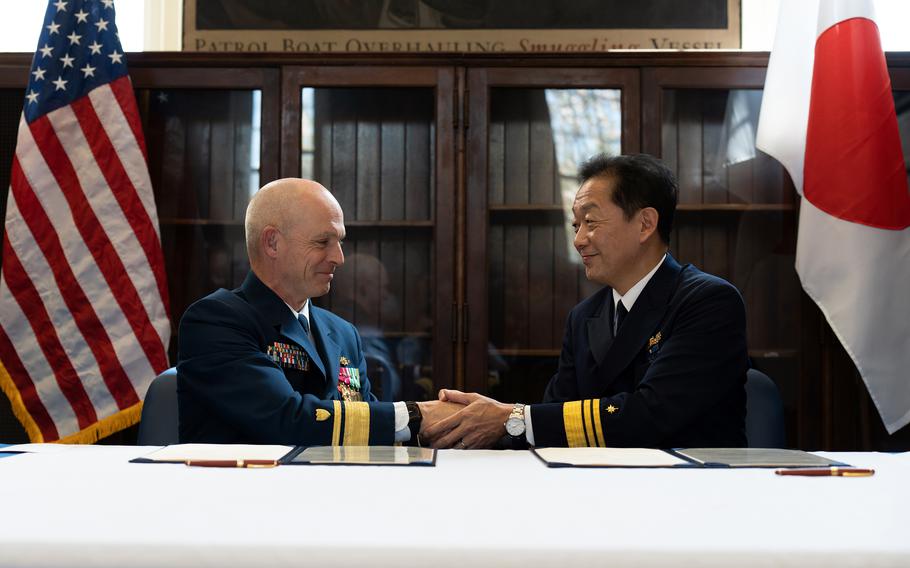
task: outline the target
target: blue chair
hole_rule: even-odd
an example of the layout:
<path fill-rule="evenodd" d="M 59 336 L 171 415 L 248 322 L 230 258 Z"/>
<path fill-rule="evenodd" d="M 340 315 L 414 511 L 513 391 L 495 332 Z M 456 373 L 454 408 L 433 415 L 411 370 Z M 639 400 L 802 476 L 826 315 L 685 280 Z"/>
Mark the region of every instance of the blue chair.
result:
<path fill-rule="evenodd" d="M 367 366 L 367 373 L 374 391 L 380 401 L 389 402 L 401 400 L 402 392 L 402 386 L 399 374 L 392 364 L 385 357 L 376 355 L 370 353 L 366 353 L 365 358 Z"/>
<path fill-rule="evenodd" d="M 786 448 L 786 437 L 783 404 L 779 391 L 775 383 L 767 375 L 755 369 L 748 369 L 745 388 L 746 392 L 746 433 L 748 446 L 754 448 Z"/>
<path fill-rule="evenodd" d="M 177 388 L 177 369 L 172 367 L 163 372 L 152 381 L 145 398 L 140 421 L 137 441 L 138 445 L 166 445 L 179 443 Z"/>

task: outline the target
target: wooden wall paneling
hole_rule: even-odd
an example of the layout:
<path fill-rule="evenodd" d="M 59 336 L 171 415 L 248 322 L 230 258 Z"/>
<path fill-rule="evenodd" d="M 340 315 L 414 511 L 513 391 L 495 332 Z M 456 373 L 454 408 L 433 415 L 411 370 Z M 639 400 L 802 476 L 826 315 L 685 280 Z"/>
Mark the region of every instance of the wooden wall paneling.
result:
<path fill-rule="evenodd" d="M 553 347 L 553 336 L 555 331 L 552 325 L 554 305 L 554 279 L 559 278 L 554 273 L 554 254 L 553 237 L 554 229 L 551 225 L 534 224 L 529 227 L 529 258 L 528 281 L 528 329 L 527 342 L 522 346 L 532 349 L 548 349 Z"/>
<path fill-rule="evenodd" d="M 410 236 L 405 229 L 388 229 L 383 231 L 380 243 L 380 260 L 385 270 L 385 281 L 380 298 L 380 328 L 386 331 L 400 332 L 404 331 L 404 305 L 409 301 L 405 293 L 405 281 L 409 278 L 408 268 L 405 263 L 405 244 Z M 382 283 L 376 282 L 377 287 Z M 387 299 L 384 294 L 389 294 Z"/>
<path fill-rule="evenodd" d="M 469 127 L 465 132 L 464 159 L 465 182 L 464 203 L 465 226 L 464 237 L 464 263 L 466 267 L 464 282 L 464 301 L 470 308 L 467 328 L 469 332 L 464 343 L 463 372 L 463 386 L 467 391 L 485 392 L 487 388 L 489 323 L 493 306 L 489 293 L 490 259 L 488 255 L 489 238 L 493 237 L 488 214 L 488 164 L 493 165 L 487 153 L 488 135 L 488 122 L 494 117 L 489 108 L 496 102 L 489 91 L 489 69 L 481 68 L 467 69 L 465 77 Z M 503 328 L 501 342 L 497 347 L 504 345 L 505 333 Z M 505 247 L 504 227 L 502 241 Z M 457 338 L 460 343 L 463 336 Z M 505 139 L 503 123 L 503 140 Z"/>
<path fill-rule="evenodd" d="M 285 63 L 280 66 L 280 97 L 275 97 L 275 108 L 279 110 L 280 120 L 276 122 L 276 140 L 280 140 L 281 176 L 300 176 L 300 94 L 303 87 L 316 88 L 317 97 L 323 96 L 319 91 L 335 88 L 341 89 L 395 87 L 436 87 L 438 70 L 432 67 L 396 67 L 372 63 L 364 66 L 350 66 L 318 65 L 325 62 L 321 60 L 311 67 Z M 328 170 L 323 169 L 321 174 L 325 175 Z M 321 104 L 317 99 L 316 106 Z M 323 110 L 317 110 L 317 115 Z"/>
<path fill-rule="evenodd" d="M 234 92 L 232 96 L 234 109 L 232 115 L 244 118 L 235 122 L 233 132 L 234 165 L 233 176 L 234 181 L 232 211 L 228 217 L 237 220 L 244 220 L 246 208 L 253 193 L 262 185 L 260 172 L 255 182 L 251 177 L 253 172 L 253 165 L 251 161 L 253 134 L 252 116 L 253 110 L 253 97 L 243 92 Z"/>
<path fill-rule="evenodd" d="M 156 180 L 156 196 L 162 228 L 162 242 L 168 272 L 172 320 L 175 332 L 180 318 L 189 304 L 218 287 L 234 287 L 240 283 L 248 270 L 242 226 L 231 220 L 242 219 L 250 189 L 250 143 L 253 89 L 261 90 L 260 179 L 274 179 L 278 170 L 278 71 L 267 69 L 194 68 L 145 68 L 132 66 L 131 75 L 135 88 L 147 94 L 144 108 L 152 119 L 146 121 L 149 146 L 150 175 Z M 167 93 L 169 100 L 157 100 L 157 93 Z M 169 353 L 173 358 L 177 352 L 173 346 Z M 176 345 L 176 332 L 172 343 Z"/>
<path fill-rule="evenodd" d="M 760 309 L 759 296 L 761 286 L 754 274 L 758 259 L 760 245 L 758 239 L 750 238 L 752 228 L 751 221 L 757 217 L 743 213 L 738 220 L 740 224 L 738 234 L 744 236 L 736 244 L 733 283 L 737 286 L 743 296 L 746 308 L 747 338 L 747 344 L 750 349 L 765 349 L 769 347 L 762 342 L 763 338 L 760 333 L 762 327 L 759 320 L 764 316 L 764 311 Z"/>
<path fill-rule="evenodd" d="M 185 309 L 185 295 L 180 293 L 184 291 L 186 279 L 185 274 L 174 258 L 181 258 L 173 253 L 179 248 L 177 233 L 180 227 L 170 224 L 160 226 L 160 233 L 161 244 L 164 255 L 172 322 L 172 335 L 168 349 L 168 357 L 172 365 L 176 363 L 177 348 L 176 333 L 177 329 L 176 324 L 180 322 L 173 319 L 174 313 L 182 313 Z"/>
<path fill-rule="evenodd" d="M 247 275 L 250 269 L 249 261 L 246 249 L 246 245 L 242 230 L 236 231 L 240 237 L 233 242 L 232 267 L 232 282 L 229 289 L 239 287 Z"/>
<path fill-rule="evenodd" d="M 282 105 L 281 90 L 281 78 L 279 69 L 261 69 L 260 158 L 259 186 L 284 176 L 281 175 L 280 164 L 282 150 L 281 143 L 281 131 L 283 114 L 287 109 Z M 298 135 L 300 130 L 299 116 L 300 96 L 298 91 L 296 107 L 298 115 Z M 300 149 L 299 144 L 293 148 Z"/>
<path fill-rule="evenodd" d="M 550 115 L 544 91 L 540 90 L 526 91 L 529 98 L 528 110 L 529 128 L 529 173 L 528 177 L 529 189 L 529 203 L 549 205 L 554 203 L 554 180 L 558 178 L 553 173 L 557 168 L 555 162 L 554 134 L 551 126 Z"/>
<path fill-rule="evenodd" d="M 162 178 L 163 174 L 162 161 L 162 153 L 165 121 L 158 117 L 152 118 L 152 99 L 150 90 L 136 90 L 137 107 L 140 117 L 140 122 L 146 141 L 148 169 L 156 203 L 156 209 L 159 219 L 175 216 L 176 202 L 172 197 L 165 199 L 163 193 Z M 13 146 L 8 150 L 11 157 L 15 147 L 12 140 Z"/>
<path fill-rule="evenodd" d="M 729 261 L 729 253 L 728 248 L 731 219 L 730 213 L 725 212 L 704 213 L 703 219 L 704 223 L 702 230 L 703 262 L 700 268 L 705 271 L 730 281 L 732 271 Z"/>
<path fill-rule="evenodd" d="M 464 79 L 464 69 L 457 71 L 450 67 L 441 67 L 434 70 L 435 89 L 432 109 L 434 118 L 429 135 L 430 161 L 432 165 L 429 175 L 432 192 L 428 216 L 434 220 L 433 247 L 429 251 L 433 256 L 429 281 L 425 283 L 430 303 L 428 307 L 431 320 L 424 328 L 432 334 L 432 356 L 426 357 L 433 370 L 433 383 L 436 388 L 449 387 L 464 388 L 463 374 L 456 375 L 456 350 L 452 335 L 454 320 L 453 306 L 458 298 L 463 297 L 464 272 L 466 268 L 463 254 L 465 222 L 463 193 L 464 187 L 463 166 L 464 154 L 456 149 L 465 147 L 463 132 L 456 133 L 455 119 L 459 101 L 456 95 L 457 85 Z"/>
<path fill-rule="evenodd" d="M 754 254 L 750 281 L 754 290 L 752 299 L 753 303 L 749 310 L 749 314 L 754 324 L 754 342 L 749 344 L 760 348 L 780 350 L 782 337 L 779 333 L 778 318 L 782 308 L 778 286 L 779 262 L 788 262 L 775 253 L 775 249 L 781 238 L 780 214 L 775 212 L 757 212 L 744 217 L 752 222 L 747 234 L 752 241 Z"/>
<path fill-rule="evenodd" d="M 551 324 L 554 310 L 554 255 L 560 253 L 554 247 L 554 222 L 548 217 L 542 222 L 533 220 L 529 228 L 529 330 L 527 347 L 533 349 L 552 348 L 554 330 Z M 554 135 L 551 125 L 549 109 L 543 90 L 527 91 L 529 102 L 529 202 L 536 205 L 552 205 L 554 201 L 554 183 L 558 178 L 555 158 Z"/>
<path fill-rule="evenodd" d="M 522 348 L 527 346 L 529 327 L 528 311 L 529 301 L 529 229 L 527 225 L 509 224 L 504 227 L 504 248 L 505 252 L 504 269 L 504 330 L 503 347 L 510 349 Z"/>
<path fill-rule="evenodd" d="M 190 218 L 208 218 L 210 214 L 211 168 L 211 123 L 207 120 L 201 119 L 188 121 L 187 130 L 184 163 L 188 175 L 183 178 L 184 184 L 180 191 L 185 195 L 194 197 L 193 201 L 187 204 L 192 208 L 181 212 L 181 217 Z"/>
<path fill-rule="evenodd" d="M 405 265 L 408 276 L 405 282 L 404 309 L 404 321 L 405 331 L 413 333 L 427 333 L 433 328 L 433 299 L 434 281 L 433 264 L 431 260 L 432 248 L 428 239 L 411 237 L 405 243 Z"/>
<path fill-rule="evenodd" d="M 465 365 L 467 389 L 483 391 L 487 386 L 487 337 L 494 337 L 502 325 L 502 347 L 508 349 L 528 349 L 530 311 L 542 307 L 530 303 L 544 300 L 532 295 L 530 272 L 543 269 L 529 244 L 544 241 L 528 218 L 520 225 L 517 211 L 497 211 L 495 225 L 488 226 L 490 219 L 486 208 L 490 205 L 525 206 L 533 204 L 561 203 L 561 193 L 556 179 L 551 187 L 554 193 L 542 202 L 545 184 L 537 185 L 538 178 L 529 179 L 532 164 L 515 159 L 516 144 L 527 146 L 517 154 L 533 162 L 531 146 L 544 141 L 537 139 L 544 123 L 529 121 L 530 111 L 517 106 L 533 104 L 526 93 L 541 99 L 537 103 L 541 109 L 545 106 L 544 88 L 622 88 L 623 148 L 627 153 L 640 149 L 640 131 L 638 121 L 640 86 L 638 69 L 549 68 L 522 69 L 503 67 L 470 68 L 467 75 L 471 109 L 467 143 L 467 206 L 466 249 L 468 266 L 485 266 L 491 276 L 500 264 L 488 246 L 487 235 L 502 229 L 503 256 L 502 315 L 496 314 L 493 304 L 499 294 L 489 289 L 489 275 L 476 270 L 468 271 L 466 294 L 474 315 L 481 304 L 479 319 L 473 315 Z M 551 257 L 553 271 L 560 267 L 572 268 L 567 272 L 556 275 L 550 298 L 551 333 L 561 338 L 565 315 L 578 298 L 588 296 L 597 287 L 578 277 L 578 268 L 557 247 L 570 252 L 562 226 L 549 218 L 547 229 L 552 236 L 553 250 Z M 538 371 L 542 360 L 512 361 L 523 369 L 526 363 Z M 519 99 L 501 111 L 498 106 L 511 97 Z M 524 132 L 517 117 L 523 117 L 528 130 Z M 501 177 L 495 160 L 503 164 Z M 522 377 L 522 385 L 529 384 L 530 377 Z M 488 317 L 495 317 L 500 321 L 494 324 Z M 500 134 L 499 118 L 503 121 Z"/>
<path fill-rule="evenodd" d="M 679 256 L 678 260 L 682 263 L 690 262 L 700 267 L 704 266 L 703 230 L 705 213 L 698 211 L 688 211 L 681 217 L 678 235 L 678 244 L 677 248 Z"/>
<path fill-rule="evenodd" d="M 361 90 L 351 97 L 351 104 L 356 107 L 356 168 L 355 172 L 356 194 L 355 200 L 356 208 L 355 219 L 363 221 L 374 221 L 379 219 L 380 199 L 380 156 L 381 142 L 380 138 L 381 120 L 377 99 L 383 99 L 387 97 L 377 96 L 368 90 Z"/>
<path fill-rule="evenodd" d="M 505 135 L 504 156 L 505 182 L 505 203 L 511 205 L 529 204 L 530 200 L 529 187 L 530 146 L 529 142 L 530 126 L 528 111 L 527 91 L 514 89 L 500 90 L 492 95 L 501 102 L 498 106 L 501 110 L 504 122 Z"/>
<path fill-rule="evenodd" d="M 432 190 L 429 194 L 429 206 L 427 210 L 427 217 L 438 221 L 433 212 L 435 211 L 438 193 L 435 182 L 437 175 L 437 167 L 438 161 L 434 159 L 428 160 L 429 168 L 428 177 L 430 181 L 430 186 Z M 429 122 L 428 148 L 430 156 L 435 156 L 436 152 L 437 128 L 435 122 Z M 454 163 L 449 166 L 453 167 Z"/>
<path fill-rule="evenodd" d="M 618 85 L 622 90 L 621 96 L 622 114 L 622 152 L 626 154 L 636 153 L 644 151 L 642 144 L 643 127 L 642 112 L 642 77 L 640 69 L 624 69 L 622 74 L 615 77 L 621 81 Z"/>
<path fill-rule="evenodd" d="M 215 220 L 227 220 L 232 218 L 237 189 L 234 176 L 235 164 L 234 131 L 235 123 L 234 93 L 225 93 L 226 97 L 214 97 L 210 100 L 219 111 L 213 113 L 209 121 L 209 178 L 207 212 L 206 217 Z"/>
<path fill-rule="evenodd" d="M 505 226 L 501 223 L 491 223 L 489 227 L 487 248 L 488 252 L 488 281 L 489 299 L 488 303 L 489 339 L 493 346 L 500 347 L 505 346 L 505 298 L 508 293 L 507 288 L 507 278 L 505 268 Z"/>
<path fill-rule="evenodd" d="M 260 182 L 270 181 L 278 177 L 279 167 L 279 156 L 280 114 L 287 110 L 292 110 L 293 105 L 284 106 L 280 98 L 280 75 L 278 70 L 265 67 L 207 66 L 185 67 L 183 55 L 164 57 L 159 64 L 154 57 L 150 58 L 131 56 L 130 76 L 135 89 L 165 90 L 173 95 L 171 100 L 179 109 L 180 116 L 198 118 L 192 114 L 186 114 L 193 109 L 185 102 L 182 93 L 195 93 L 203 99 L 196 111 L 196 115 L 207 115 L 213 102 L 217 107 L 219 97 L 206 97 L 210 91 L 246 91 L 238 96 L 248 97 L 251 90 L 261 90 L 261 125 Z M 299 114 L 299 101 L 296 108 Z"/>
<path fill-rule="evenodd" d="M 8 200 L 11 172 L 11 168 L 17 142 L 19 121 L 22 114 L 24 95 L 23 96 L 25 83 L 12 89 L 0 87 L 0 127 L 0 189 L 0 212 L 5 212 L 7 198 Z M 3 421 L 3 414 L 0 410 L 0 421 Z M 0 394 L 0 404 L 4 397 Z M 0 433 L 4 432 L 2 426 L 0 426 Z"/>
<path fill-rule="evenodd" d="M 354 299 L 356 295 L 356 280 L 357 276 L 355 263 L 349 263 L 347 257 L 345 265 L 337 268 L 335 274 L 329 295 L 314 300 L 316 304 L 351 322 L 355 322 L 357 312 L 354 303 Z M 345 253 L 349 255 L 360 250 L 361 239 L 369 238 L 367 230 L 348 228 L 349 233 L 345 243 Z"/>
<path fill-rule="evenodd" d="M 353 277 L 354 284 L 353 291 L 353 298 L 354 312 L 352 322 L 357 326 L 372 330 L 380 330 L 380 318 L 382 297 L 381 292 L 382 285 L 379 272 L 380 253 L 381 231 L 377 229 L 370 229 L 365 231 L 361 230 L 356 243 L 357 258 L 347 270 L 348 278 Z"/>
<path fill-rule="evenodd" d="M 279 164 L 281 177 L 296 177 L 301 175 L 301 166 L 302 88 L 307 85 L 302 81 L 303 72 L 301 68 L 286 66 L 280 68 L 279 121 Z M 317 180 L 328 188 L 332 181 L 325 177 L 331 175 L 331 160 L 326 161 L 326 153 L 330 150 L 331 133 L 325 131 L 325 127 L 331 128 L 331 122 L 328 118 L 332 111 L 326 107 L 330 104 L 328 94 L 317 88 L 314 95 L 315 123 L 314 143 L 315 147 L 314 166 Z"/>
<path fill-rule="evenodd" d="M 489 133 L 488 142 L 488 158 L 487 184 L 488 204 L 493 205 L 500 205 L 505 203 L 505 123 L 498 115 L 492 114 L 488 128 Z"/>
<path fill-rule="evenodd" d="M 754 203 L 753 175 L 753 168 L 755 163 L 755 159 L 751 159 L 731 164 L 726 169 L 726 173 L 729 202 L 737 204 Z"/>
<path fill-rule="evenodd" d="M 348 220 L 357 220 L 358 211 L 356 207 L 357 159 L 357 119 L 354 104 L 347 96 L 342 97 L 341 91 L 334 91 L 332 122 L 332 184 L 329 188 L 338 201 Z"/>
<path fill-rule="evenodd" d="M 707 204 L 724 204 L 729 202 L 729 197 L 727 185 L 726 159 L 724 143 L 725 131 L 724 127 L 727 107 L 728 92 L 721 90 L 702 92 L 700 98 L 701 107 L 700 112 L 702 120 L 702 162 L 703 184 L 703 202 Z"/>
<path fill-rule="evenodd" d="M 826 447 L 836 451 L 841 451 L 857 447 L 857 439 L 859 420 L 859 410 L 862 393 L 857 387 L 859 382 L 855 368 L 851 360 L 829 327 L 825 332 L 829 372 L 824 383 L 823 410 L 827 431 L 824 436 Z M 834 421 L 851 427 L 841 428 L 832 427 Z"/>
<path fill-rule="evenodd" d="M 758 150 L 754 161 L 755 197 L 755 203 L 792 203 L 792 195 L 786 195 L 783 184 L 782 167 L 777 160 Z"/>
<path fill-rule="evenodd" d="M 762 88 L 766 71 L 764 67 L 727 66 L 705 67 L 663 67 L 643 67 L 641 74 L 641 88 L 642 98 L 641 115 L 642 119 L 641 128 L 642 151 L 659 156 L 662 148 L 662 135 L 663 117 L 673 110 L 668 107 L 667 91 L 676 89 L 689 91 L 703 89 L 713 89 L 727 91 L 731 89 L 758 89 Z"/>
<path fill-rule="evenodd" d="M 231 235 L 228 234 L 230 228 L 223 225 L 210 224 L 204 228 L 203 233 L 206 239 L 202 261 L 199 266 L 204 277 L 202 285 L 197 291 L 197 298 L 209 293 L 219 288 L 229 288 L 232 283 L 231 256 L 233 245 L 229 242 Z"/>
<path fill-rule="evenodd" d="M 802 291 L 800 305 L 802 327 L 800 331 L 800 372 L 798 390 L 798 408 L 796 430 L 796 442 L 798 448 L 818 448 L 825 447 L 823 437 L 822 391 L 828 364 L 824 361 L 826 352 L 823 342 L 824 325 L 821 313 L 809 296 Z"/>
<path fill-rule="evenodd" d="M 405 150 L 405 125 L 402 119 L 394 117 L 383 117 L 380 134 L 381 138 L 380 164 L 380 207 L 379 220 L 398 220 L 405 219 L 405 206 L 406 194 L 405 173 L 408 162 Z"/>
<path fill-rule="evenodd" d="M 802 294 L 800 281 L 795 268 L 795 263 L 797 224 L 797 217 L 795 211 L 787 210 L 774 214 L 780 219 L 779 239 L 773 250 L 777 272 L 777 279 L 775 285 L 779 295 L 780 307 L 778 318 L 777 332 L 782 346 L 788 349 L 798 349 L 799 345 L 798 331 L 804 325 L 801 319 L 801 312 L 799 308 L 800 298 Z"/>
<path fill-rule="evenodd" d="M 185 190 L 184 179 L 188 169 L 185 167 L 187 151 L 186 147 L 187 135 L 184 122 L 177 117 L 170 116 L 159 122 L 163 128 L 160 139 L 156 135 L 155 140 L 160 146 L 155 147 L 149 146 L 150 162 L 159 164 L 160 182 L 156 187 L 159 219 L 171 219 L 179 217 L 195 217 L 195 194 Z"/>
<path fill-rule="evenodd" d="M 773 307 L 773 317 L 769 317 L 769 341 L 773 341 L 773 349 L 780 351 L 796 347 L 796 342 L 791 340 L 790 330 L 787 325 L 789 317 L 788 311 L 791 307 L 787 302 L 794 290 L 793 286 L 799 281 L 784 279 L 784 274 L 790 272 L 795 262 L 795 256 L 790 255 L 785 249 L 784 244 L 787 239 L 784 234 L 784 212 L 778 211 L 763 212 L 769 226 L 769 235 L 770 241 L 764 261 L 768 264 L 769 277 L 767 285 L 770 291 L 767 306 Z M 789 289 L 781 287 L 783 283 L 791 285 Z"/>
<path fill-rule="evenodd" d="M 331 91 L 328 89 L 316 88 L 314 94 L 314 179 L 328 188 L 334 186 L 334 181 L 332 177 L 333 169 L 333 112 Z M 299 168 L 293 173 L 287 172 L 283 175 L 292 176 L 298 176 L 302 173 Z M 293 151 L 296 156 L 300 155 L 299 146 Z M 301 124 L 297 124 L 297 129 L 301 129 Z"/>
<path fill-rule="evenodd" d="M 679 172 L 679 150 L 678 146 L 679 140 L 679 117 L 677 96 L 674 91 L 663 91 L 659 94 L 661 110 L 659 126 L 661 132 L 659 141 L 660 145 L 658 149 L 644 149 L 649 153 L 660 157 L 671 171 Z"/>
<path fill-rule="evenodd" d="M 417 115 L 408 114 L 408 120 L 406 126 L 405 198 L 405 219 L 410 220 L 433 220 L 432 205 L 432 196 L 436 189 L 434 181 L 433 168 L 435 152 L 435 131 L 431 126 L 433 119 L 432 112 L 423 112 Z M 428 111 L 425 97 L 420 102 L 411 100 L 411 104 L 419 104 L 419 109 Z"/>
<path fill-rule="evenodd" d="M 678 139 L 677 154 L 678 166 L 677 175 L 679 186 L 679 204 L 698 204 L 703 203 L 703 138 L 700 92 L 694 91 L 676 90 L 675 94 L 677 99 Z"/>
<path fill-rule="evenodd" d="M 580 257 L 567 241 L 574 234 L 566 230 L 567 221 L 561 225 L 557 225 L 553 229 L 554 254 L 553 269 L 553 313 L 550 327 L 553 331 L 550 348 L 555 349 L 560 349 L 567 316 L 571 310 L 580 300 L 578 278 L 585 279 L 583 272 L 580 268 Z"/>

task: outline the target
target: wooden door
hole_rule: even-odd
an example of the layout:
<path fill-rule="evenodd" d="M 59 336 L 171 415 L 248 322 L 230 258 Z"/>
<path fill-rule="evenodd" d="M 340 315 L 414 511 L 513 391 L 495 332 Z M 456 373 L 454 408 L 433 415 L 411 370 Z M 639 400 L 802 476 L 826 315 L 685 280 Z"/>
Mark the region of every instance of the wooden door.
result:
<path fill-rule="evenodd" d="M 454 271 L 454 73 L 449 67 L 366 67 L 295 67 L 283 69 L 282 175 L 314 179 L 331 190 L 343 208 L 347 232 L 345 265 L 339 269 L 330 293 L 315 302 L 355 324 L 363 337 L 369 374 L 382 400 L 434 400 L 439 389 L 453 384 L 452 314 Z"/>
<path fill-rule="evenodd" d="M 471 332 L 462 338 L 466 345 L 465 388 L 509 401 L 539 402 L 548 380 L 555 372 L 566 316 L 574 305 L 597 289 L 585 279 L 583 267 L 572 246 L 571 205 L 577 187 L 576 172 L 580 162 L 598 152 L 638 152 L 639 72 L 635 69 L 576 69 L 531 68 L 525 69 L 469 69 L 467 87 L 469 102 L 466 161 L 466 282 L 462 325 Z"/>

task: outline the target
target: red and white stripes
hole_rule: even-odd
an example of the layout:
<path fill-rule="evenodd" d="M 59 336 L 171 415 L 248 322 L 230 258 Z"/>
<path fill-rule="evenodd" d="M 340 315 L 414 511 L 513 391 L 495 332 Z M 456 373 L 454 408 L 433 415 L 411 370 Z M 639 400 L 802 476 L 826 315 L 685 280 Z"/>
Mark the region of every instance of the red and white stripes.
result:
<path fill-rule="evenodd" d="M 0 381 L 33 440 L 89 441 L 138 420 L 139 403 L 152 379 L 168 366 L 166 348 L 170 335 L 166 281 L 156 213 L 138 115 L 129 79 L 124 77 L 92 90 L 90 94 L 29 123 L 21 120 L 7 208 L 0 296 L 0 356 L 7 374 L 0 373 Z M 98 422 L 107 420 L 119 426 L 99 430 Z"/>

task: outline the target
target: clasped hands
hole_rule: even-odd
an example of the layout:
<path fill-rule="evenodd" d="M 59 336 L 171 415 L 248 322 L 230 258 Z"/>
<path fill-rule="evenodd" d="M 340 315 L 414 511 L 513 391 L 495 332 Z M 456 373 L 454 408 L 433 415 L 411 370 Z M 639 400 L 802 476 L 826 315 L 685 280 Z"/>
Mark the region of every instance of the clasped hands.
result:
<path fill-rule="evenodd" d="M 419 403 L 422 416 L 420 435 L 421 443 L 436 448 L 453 448 L 460 449 L 493 447 L 506 433 L 504 425 L 512 411 L 514 405 L 502 403 L 488 397 L 475 393 L 466 393 L 455 390 L 444 389 L 439 392 L 439 400 Z"/>

